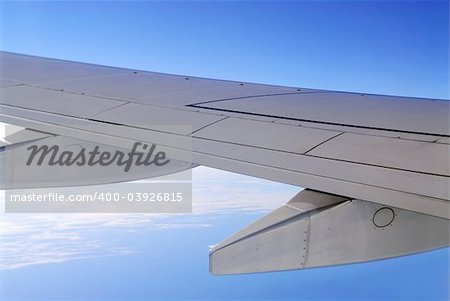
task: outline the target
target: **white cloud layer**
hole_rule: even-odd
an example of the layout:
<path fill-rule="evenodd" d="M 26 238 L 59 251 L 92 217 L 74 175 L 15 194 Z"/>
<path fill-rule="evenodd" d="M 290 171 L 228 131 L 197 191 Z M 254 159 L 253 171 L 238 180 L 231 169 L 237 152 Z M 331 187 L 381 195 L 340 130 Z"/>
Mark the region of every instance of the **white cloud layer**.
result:
<path fill-rule="evenodd" d="M 132 231 L 150 227 L 159 231 L 170 229 L 202 229 L 211 226 L 205 222 L 205 217 L 216 214 L 231 214 L 237 211 L 250 213 L 271 211 L 285 203 L 301 189 L 296 187 L 203 167 L 193 169 L 193 214 L 187 214 L 12 214 L 7 214 L 3 212 L 0 216 L 0 269 L 12 269 L 31 265 L 49 263 L 57 263 L 78 259 L 129 254 L 141 251 L 119 243 L 111 242 L 100 239 L 102 231 L 109 229 L 118 229 L 122 231 Z M 176 222 L 171 222 L 171 217 L 177 217 Z"/>

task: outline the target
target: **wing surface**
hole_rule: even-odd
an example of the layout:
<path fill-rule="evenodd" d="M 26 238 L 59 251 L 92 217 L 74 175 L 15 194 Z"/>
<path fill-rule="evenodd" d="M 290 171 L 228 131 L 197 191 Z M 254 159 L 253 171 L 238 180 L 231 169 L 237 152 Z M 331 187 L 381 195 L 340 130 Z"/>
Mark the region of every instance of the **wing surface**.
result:
<path fill-rule="evenodd" d="M 423 99 L 285 87 L 171 75 L 50 59 L 2 52 L 0 56 L 0 115 L 2 121 L 46 133 L 90 141 L 103 140 L 114 146 L 127 139 L 150 141 L 180 151 L 191 151 L 193 163 L 295 185 L 334 194 L 446 218 L 449 218 L 449 156 L 449 102 L 445 100 Z M 186 139 L 192 142 L 187 147 Z"/>

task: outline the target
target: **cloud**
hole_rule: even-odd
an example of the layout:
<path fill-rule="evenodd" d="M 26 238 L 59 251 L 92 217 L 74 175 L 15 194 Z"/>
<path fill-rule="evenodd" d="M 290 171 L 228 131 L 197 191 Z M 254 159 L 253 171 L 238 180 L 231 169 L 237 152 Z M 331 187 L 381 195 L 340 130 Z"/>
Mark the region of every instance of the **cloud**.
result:
<path fill-rule="evenodd" d="M 179 228 L 186 229 L 201 229 L 211 227 L 211 225 L 210 224 L 192 223 L 168 223 L 166 224 L 162 223 L 156 225 L 158 229 L 181 229 Z"/>
<path fill-rule="evenodd" d="M 267 212 L 275 209 L 281 206 L 292 198 L 301 188 L 289 185 L 251 177 L 204 167 L 200 167 L 193 170 L 193 212 L 196 214 L 221 213 L 228 213 L 237 211 L 252 212 Z"/>
<path fill-rule="evenodd" d="M 237 211 L 250 213 L 270 211 L 282 205 L 298 192 L 300 188 L 204 167 L 198 167 L 193 170 L 193 214 L 99 214 L 95 213 L 61 214 L 9 214 L 1 213 L 0 218 L 0 269 L 13 269 L 37 264 L 60 263 L 68 261 L 89 258 L 132 254 L 143 251 L 138 249 L 127 246 L 124 242 L 104 239 L 104 233 L 109 230 L 128 231 L 150 230 L 161 231 L 173 229 L 204 229 L 209 227 L 206 217 L 216 214 L 233 214 Z"/>

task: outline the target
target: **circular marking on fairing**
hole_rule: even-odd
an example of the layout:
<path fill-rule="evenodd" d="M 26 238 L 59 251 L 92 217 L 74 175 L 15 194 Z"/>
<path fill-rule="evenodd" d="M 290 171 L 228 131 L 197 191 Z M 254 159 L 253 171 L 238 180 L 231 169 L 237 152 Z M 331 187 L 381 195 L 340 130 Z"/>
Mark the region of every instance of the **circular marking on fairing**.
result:
<path fill-rule="evenodd" d="M 395 213 L 392 208 L 387 207 L 383 207 L 383 208 L 378 209 L 374 214 L 372 219 L 373 223 L 376 227 L 381 228 L 388 226 L 392 223 L 395 217 Z"/>

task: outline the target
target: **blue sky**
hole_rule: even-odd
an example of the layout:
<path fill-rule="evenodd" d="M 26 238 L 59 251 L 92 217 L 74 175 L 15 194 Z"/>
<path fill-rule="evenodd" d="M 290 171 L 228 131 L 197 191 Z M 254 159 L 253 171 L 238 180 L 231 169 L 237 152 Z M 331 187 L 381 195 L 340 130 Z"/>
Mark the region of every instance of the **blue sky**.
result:
<path fill-rule="evenodd" d="M 449 98 L 449 65 L 449 1 L 358 1 L 222 2 L 212 1 L 190 2 L 35 2 L 0 2 L 0 50 L 110 65 L 178 74 L 314 88 L 436 98 Z M 76 300 L 183 299 L 232 299 L 387 300 L 398 299 L 446 300 L 449 296 L 449 269 L 448 248 L 412 256 L 370 263 L 301 271 L 226 277 L 212 277 L 207 270 L 207 246 L 216 243 L 250 222 L 289 200 L 299 188 L 202 168 L 194 171 L 194 214 L 177 216 L 158 215 L 94 216 L 78 215 L 22 216 L 1 214 L 0 219 L 0 300 Z"/>
<path fill-rule="evenodd" d="M 3 3 L 1 19 L 2 49 L 33 54 L 172 73 L 307 87 L 443 98 L 448 97 L 448 1 L 353 1 L 227 2 L 208 1 L 192 2 L 88 2 L 76 3 L 60 1 L 48 3 L 36 2 Z"/>

